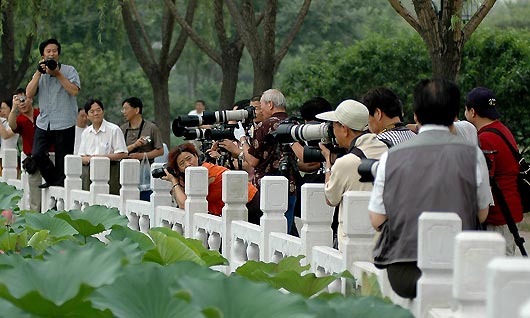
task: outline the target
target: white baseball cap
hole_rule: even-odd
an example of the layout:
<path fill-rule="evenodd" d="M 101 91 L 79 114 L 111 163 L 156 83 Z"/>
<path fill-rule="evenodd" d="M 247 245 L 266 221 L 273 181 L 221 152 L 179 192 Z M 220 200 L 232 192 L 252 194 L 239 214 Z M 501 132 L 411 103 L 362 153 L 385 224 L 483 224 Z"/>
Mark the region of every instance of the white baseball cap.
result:
<path fill-rule="evenodd" d="M 338 105 L 335 111 L 330 111 L 326 112 L 316 115 L 316 118 L 323 120 L 337 122 L 337 121 L 351 129 L 359 131 L 363 131 L 368 129 L 368 122 L 369 112 L 366 106 L 359 102 L 354 100 L 349 99 L 342 102 Z"/>

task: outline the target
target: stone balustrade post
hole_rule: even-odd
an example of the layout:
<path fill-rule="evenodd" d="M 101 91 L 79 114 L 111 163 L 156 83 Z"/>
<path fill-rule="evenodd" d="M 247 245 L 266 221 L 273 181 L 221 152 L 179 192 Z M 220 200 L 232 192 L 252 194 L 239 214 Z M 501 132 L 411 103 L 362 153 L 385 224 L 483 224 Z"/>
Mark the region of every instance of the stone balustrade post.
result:
<path fill-rule="evenodd" d="M 206 199 L 208 192 L 208 170 L 203 167 L 188 167 L 185 171 L 185 192 L 187 196 L 185 203 L 185 212 L 186 210 L 184 229 L 185 237 L 194 238 L 194 230 L 193 217 L 195 213 L 208 213 L 208 203 Z"/>
<path fill-rule="evenodd" d="M 16 149 L 1 149 L 3 154 L 2 165 L 2 177 L 5 182 L 11 179 L 17 179 L 18 175 L 17 169 L 18 159 L 18 154 Z"/>
<path fill-rule="evenodd" d="M 530 297 L 527 302 L 522 307 L 520 311 L 520 318 L 530 318 Z"/>
<path fill-rule="evenodd" d="M 530 259 L 526 258 L 504 257 L 493 259 L 488 265 L 486 279 L 487 288 L 486 289 L 487 295 L 486 310 L 488 318 L 509 317 L 519 317 L 521 311 L 523 306 L 530 298 Z"/>
<path fill-rule="evenodd" d="M 462 223 L 460 218 L 456 213 L 434 212 L 424 212 L 419 216 L 418 227 L 418 259 L 417 263 L 422 272 L 422 275 L 417 283 L 416 312 L 416 317 L 426 317 L 428 310 L 433 307 L 442 308 L 449 307 L 452 300 L 452 274 L 454 255 L 454 248 L 455 236 L 462 231 Z"/>
<path fill-rule="evenodd" d="M 303 223 L 300 234 L 302 246 L 302 254 L 306 256 L 302 261 L 302 264 L 311 264 L 312 247 L 317 246 L 332 246 L 333 240 L 333 235 L 331 227 L 331 223 L 333 218 L 333 208 L 327 205 L 324 190 L 325 185 L 321 183 L 308 183 L 301 186 L 301 218 Z"/>
<path fill-rule="evenodd" d="M 90 161 L 90 178 L 91 182 L 90 187 L 90 204 L 92 205 L 96 202 L 96 198 L 98 194 L 109 194 L 110 163 L 110 159 L 106 157 L 92 157 Z"/>
<path fill-rule="evenodd" d="M 158 178 L 153 178 L 151 175 L 150 186 L 153 192 L 150 197 L 151 206 L 154 212 L 154 216 L 152 220 L 150 220 L 150 227 L 154 227 L 161 226 L 161 224 L 155 224 L 158 222 L 157 211 L 157 206 L 172 206 L 172 198 L 169 192 L 171 188 L 172 184 L 165 180 Z M 164 167 L 162 163 L 153 163 L 151 166 L 151 171 L 155 169 Z"/>
<path fill-rule="evenodd" d="M 496 257 L 502 257 L 505 252 L 505 240 L 500 234 L 492 232 L 472 231 L 465 231 L 457 235 L 455 239 L 455 249 L 453 283 L 453 297 L 457 302 L 457 310 L 461 317 L 474 318 L 486 317 L 486 288 L 487 264 Z"/>
<path fill-rule="evenodd" d="M 65 210 L 69 210 L 73 209 L 73 204 L 72 193 L 71 195 L 72 190 L 82 190 L 82 181 L 81 177 L 82 173 L 82 160 L 80 156 L 76 155 L 65 155 L 64 165 L 65 181 L 64 179 L 65 199 Z"/>
<path fill-rule="evenodd" d="M 260 196 L 260 207 L 263 212 L 263 215 L 260 220 L 261 232 L 261 244 L 260 257 L 263 262 L 272 262 L 272 253 L 269 249 L 269 239 L 270 233 L 274 232 L 287 233 L 287 221 L 284 215 L 288 207 L 288 180 L 282 176 L 266 176 L 261 179 Z"/>
<path fill-rule="evenodd" d="M 246 171 L 239 170 L 237 171 L 227 171 L 222 174 L 222 199 L 225 205 L 222 210 L 222 253 L 225 258 L 230 259 L 230 252 L 232 244 L 231 235 L 231 231 L 232 221 L 242 220 L 247 221 L 248 219 L 248 213 L 246 205 L 248 198 L 248 175 Z"/>
<path fill-rule="evenodd" d="M 368 206 L 370 198 L 370 191 L 348 191 L 343 196 L 343 206 L 344 210 L 343 221 L 343 226 L 344 238 L 342 242 L 339 236 L 339 248 L 343 253 L 343 259 L 345 268 L 350 269 L 353 263 L 357 261 L 364 261 L 373 262 L 373 252 L 375 231 L 369 218 L 368 210 Z"/>
<path fill-rule="evenodd" d="M 120 188 L 120 214 L 125 215 L 127 210 L 127 200 L 139 200 L 139 174 L 140 164 L 139 160 L 135 159 L 122 159 L 120 162 L 120 175 L 119 179 L 121 187 Z"/>

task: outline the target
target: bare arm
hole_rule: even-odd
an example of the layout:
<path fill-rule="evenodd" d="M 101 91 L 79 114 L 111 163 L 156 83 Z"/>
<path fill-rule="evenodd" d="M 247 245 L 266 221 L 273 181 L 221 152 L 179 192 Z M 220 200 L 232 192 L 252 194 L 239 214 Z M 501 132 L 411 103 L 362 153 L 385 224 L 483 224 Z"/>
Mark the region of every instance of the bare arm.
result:
<path fill-rule="evenodd" d="M 486 219 L 488 215 L 489 209 L 489 207 L 485 207 L 487 208 L 481 209 L 479 210 L 478 215 L 479 222 L 481 223 L 485 222 Z"/>
<path fill-rule="evenodd" d="M 371 211 L 369 211 L 369 215 L 371 223 L 375 230 L 379 232 L 381 231 L 381 225 L 387 220 L 387 216 L 383 214 L 379 214 Z"/>
<path fill-rule="evenodd" d="M 62 73 L 58 67 L 57 69 L 53 70 L 48 70 L 49 74 L 55 76 L 61 84 L 66 91 L 72 96 L 76 96 L 79 92 L 79 87 L 68 80 Z"/>
<path fill-rule="evenodd" d="M 248 163 L 251 167 L 256 167 L 259 163 L 259 159 L 256 158 L 248 153 L 248 151 L 250 147 L 247 142 L 247 137 L 242 137 L 241 140 L 242 145 L 244 154 L 244 161 Z"/>
<path fill-rule="evenodd" d="M 3 139 L 7 139 L 13 136 L 14 134 L 10 127 L 6 128 L 3 124 L 0 124 L 0 135 Z"/>
<path fill-rule="evenodd" d="M 42 74 L 38 71 L 37 70 L 28 84 L 26 88 L 26 94 L 27 98 L 32 98 L 36 95 L 39 84 L 39 80 Z"/>
<path fill-rule="evenodd" d="M 17 129 L 16 116 L 16 112 L 15 107 L 14 105 L 11 111 L 8 116 L 8 123 L 12 131 Z"/>

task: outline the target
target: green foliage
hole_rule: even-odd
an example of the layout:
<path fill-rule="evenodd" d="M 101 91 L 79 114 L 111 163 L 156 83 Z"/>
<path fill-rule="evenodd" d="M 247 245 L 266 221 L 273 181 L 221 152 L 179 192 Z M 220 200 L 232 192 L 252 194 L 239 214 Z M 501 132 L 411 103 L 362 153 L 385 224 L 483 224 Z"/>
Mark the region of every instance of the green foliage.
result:
<path fill-rule="evenodd" d="M 465 46 L 461 75 L 459 82 L 463 93 L 467 92 L 474 87 L 483 86 L 492 89 L 496 94 L 499 101 L 499 108 L 501 115 L 501 121 L 509 127 L 517 140 L 519 146 L 528 157 L 530 153 L 530 139 L 526 138 L 530 135 L 530 88 L 530 38 L 530 31 L 522 31 L 506 30 L 501 32 L 487 29 L 476 33 Z"/>
<path fill-rule="evenodd" d="M 309 55 L 309 58 L 295 65 L 281 76 L 281 86 L 284 92 L 289 98 L 289 108 L 297 107 L 313 96 L 322 96 L 335 105 L 346 99 L 359 99 L 368 89 L 378 86 L 386 86 L 395 91 L 401 99 L 405 106 L 405 114 L 408 120 L 412 120 L 411 108 L 413 87 L 419 80 L 430 76 L 430 61 L 425 47 L 418 35 L 411 33 L 403 33 L 400 37 L 388 38 L 382 35 L 373 35 L 364 40 L 357 42 L 354 46 L 345 47 L 338 43 L 326 43 L 323 48 Z"/>
<path fill-rule="evenodd" d="M 8 209 L 12 210 L 16 208 L 18 202 L 22 196 L 22 191 L 16 189 L 15 187 L 3 182 L 0 182 L 0 210 L 4 210 Z"/>
<path fill-rule="evenodd" d="M 290 257 L 277 264 L 250 262 L 239 270 L 237 275 L 227 276 L 208 267 L 212 265 L 226 265 L 227 261 L 218 252 L 205 249 L 199 241 L 185 238 L 168 228 L 152 228 L 148 235 L 126 228 L 127 219 L 119 214 L 117 210 L 98 206 L 91 206 L 82 211 L 59 212 L 51 210 L 43 214 L 30 211 L 15 212 L 16 222 L 0 228 L 0 317 L 160 317 L 234 317 L 281 317 L 412 317 L 409 312 L 380 299 L 361 297 L 345 297 L 328 294 L 309 299 L 337 277 L 317 278 L 312 274 L 302 275 L 309 267 L 300 265 L 300 257 Z M 79 236 L 87 238 L 102 231 L 109 231 L 107 244 L 94 239 L 78 240 Z M 0 201 L 14 196 L 16 189 L 4 187 L 5 191 L 0 193 Z M 287 294 L 280 292 L 279 287 L 292 292 Z"/>

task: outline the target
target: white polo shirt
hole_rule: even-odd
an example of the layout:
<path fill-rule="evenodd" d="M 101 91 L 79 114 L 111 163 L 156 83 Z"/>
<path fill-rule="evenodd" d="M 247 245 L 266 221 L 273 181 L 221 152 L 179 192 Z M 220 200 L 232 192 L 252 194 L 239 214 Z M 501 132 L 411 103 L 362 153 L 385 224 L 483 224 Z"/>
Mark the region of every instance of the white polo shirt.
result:
<path fill-rule="evenodd" d="M 103 119 L 103 121 L 99 131 L 95 131 L 92 124 L 82 133 L 79 148 L 78 155 L 100 155 L 116 153 L 128 153 L 123 133 L 118 126 Z"/>

